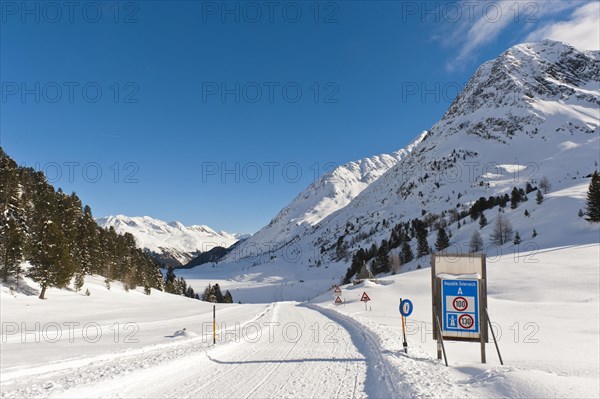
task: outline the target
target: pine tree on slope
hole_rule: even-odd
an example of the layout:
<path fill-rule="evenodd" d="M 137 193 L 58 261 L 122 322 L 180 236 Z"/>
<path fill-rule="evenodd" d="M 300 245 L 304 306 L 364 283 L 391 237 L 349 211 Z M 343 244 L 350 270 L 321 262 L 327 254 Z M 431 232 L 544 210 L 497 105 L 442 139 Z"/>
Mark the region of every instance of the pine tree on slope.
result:
<path fill-rule="evenodd" d="M 414 255 L 412 251 L 411 247 L 409 243 L 405 241 L 402 246 L 401 252 L 400 256 L 402 264 L 405 264 L 410 262 L 414 259 Z"/>
<path fill-rule="evenodd" d="M 31 267 L 28 271 L 28 276 L 41 286 L 40 299 L 45 299 L 45 294 L 48 287 L 65 288 L 70 282 L 74 270 L 72 261 L 64 237 L 57 224 L 51 221 L 47 221 L 42 230 L 43 239 L 40 238 L 37 243 L 34 254 L 30 260 Z"/>
<path fill-rule="evenodd" d="M 591 222 L 600 222 L 600 176 L 596 170 L 593 175 L 588 189 L 586 207 L 586 211 L 587 219 Z"/>
<path fill-rule="evenodd" d="M 449 242 L 449 238 L 444 228 L 439 228 L 441 229 L 438 229 L 437 237 L 435 245 L 436 249 L 436 251 L 441 251 L 449 247 L 450 243 Z"/>
<path fill-rule="evenodd" d="M 3 281 L 6 282 L 9 277 L 13 277 L 18 278 L 21 272 L 20 264 L 23 258 L 23 248 L 25 241 L 24 235 L 20 225 L 14 219 L 10 219 L 6 221 L 0 220 L 0 261 L 1 259 L 0 271 Z"/>

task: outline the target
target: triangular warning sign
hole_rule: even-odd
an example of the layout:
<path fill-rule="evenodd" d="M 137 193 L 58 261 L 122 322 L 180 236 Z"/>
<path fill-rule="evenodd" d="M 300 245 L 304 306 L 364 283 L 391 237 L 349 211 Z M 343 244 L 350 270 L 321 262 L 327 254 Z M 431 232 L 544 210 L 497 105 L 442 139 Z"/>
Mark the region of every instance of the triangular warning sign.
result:
<path fill-rule="evenodd" d="M 342 292 L 339 286 L 336 286 L 334 290 L 334 293 L 340 293 Z"/>
<path fill-rule="evenodd" d="M 336 298 L 334 303 L 337 304 L 341 304 L 342 302 L 341 298 L 339 296 L 337 297 Z"/>
<path fill-rule="evenodd" d="M 360 300 L 363 301 L 370 301 L 370 297 L 368 296 L 366 292 L 363 292 L 362 296 Z"/>

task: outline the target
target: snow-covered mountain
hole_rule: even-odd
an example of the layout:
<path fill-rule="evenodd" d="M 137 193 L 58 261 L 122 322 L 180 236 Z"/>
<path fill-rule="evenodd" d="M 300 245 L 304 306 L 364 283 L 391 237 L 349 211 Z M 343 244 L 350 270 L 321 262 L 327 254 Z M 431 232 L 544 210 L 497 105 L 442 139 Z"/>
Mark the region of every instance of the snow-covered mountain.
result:
<path fill-rule="evenodd" d="M 345 207 L 366 188 L 410 153 L 415 146 L 426 136 L 425 131 L 411 144 L 405 148 L 389 154 L 383 154 L 346 163 L 325 174 L 309 186 L 275 216 L 270 223 L 238 246 L 235 256 L 241 253 L 248 255 L 254 255 L 270 252 L 292 242 L 305 235 L 310 233 L 319 222 L 334 212 Z"/>
<path fill-rule="evenodd" d="M 181 223 L 176 221 L 169 223 L 146 216 L 142 217 L 130 217 L 121 215 L 98 218 L 97 223 L 102 227 L 107 229 L 113 227 L 118 234 L 130 233 L 134 236 L 138 245 L 166 265 L 179 266 L 186 264 L 197 255 L 218 246 L 227 248 L 245 236 L 238 234 L 233 234 L 222 231 L 217 232 L 205 225 L 185 226 Z"/>
<path fill-rule="evenodd" d="M 600 152 L 600 52 L 580 52 L 565 44 L 548 40 L 539 43 L 516 45 L 496 59 L 485 63 L 477 71 L 440 121 L 432 127 L 425 139 L 405 158 L 367 188 L 344 208 L 319 223 L 319 231 L 312 240 L 313 245 L 331 241 L 344 234 L 349 221 L 361 228 L 356 231 L 369 231 L 385 219 L 389 225 L 423 216 L 423 212 L 439 214 L 444 211 L 466 209 L 478 198 L 509 193 L 513 187 L 523 187 L 528 182 L 535 186 L 544 175 L 555 185 L 590 174 L 597 168 Z"/>
<path fill-rule="evenodd" d="M 293 263 L 311 264 L 317 256 L 329 263 L 335 262 L 334 248 L 341 236 L 351 252 L 389 238 L 393 225 L 429 215 L 445 222 L 453 233 L 457 233 L 458 225 L 453 211 L 465 211 L 479 198 L 508 194 L 515 187 L 522 188 L 528 183 L 535 186 L 546 176 L 555 189 L 569 190 L 588 180 L 581 180 L 597 169 L 600 155 L 600 51 L 581 52 L 564 43 L 546 40 L 541 42 L 514 46 L 495 59 L 484 63 L 476 72 L 441 120 L 411 146 L 396 163 L 369 184 L 364 184 L 359 193 L 337 208 L 311 219 L 309 214 L 296 215 L 291 210 L 302 209 L 297 203 L 312 196 L 302 194 L 266 227 L 253 237 L 252 244 L 260 249 L 271 244 L 272 256 L 250 263 L 254 265 L 280 258 L 294 259 Z M 522 208 L 507 211 L 515 226 L 531 234 L 532 229 L 542 224 L 541 216 L 525 218 Z M 236 252 L 225 260 L 237 262 L 255 253 L 249 250 Z M 578 209 L 563 209 L 564 217 L 575 220 Z M 538 207 L 531 194 L 526 207 L 532 212 Z M 575 238 L 563 236 L 548 245 L 559 245 Z M 272 246 L 276 236 L 288 241 L 282 247 Z M 457 234 L 451 241 L 469 240 Z M 431 246 L 435 237 L 432 233 L 430 240 Z M 315 191 L 311 185 L 307 192 Z"/>

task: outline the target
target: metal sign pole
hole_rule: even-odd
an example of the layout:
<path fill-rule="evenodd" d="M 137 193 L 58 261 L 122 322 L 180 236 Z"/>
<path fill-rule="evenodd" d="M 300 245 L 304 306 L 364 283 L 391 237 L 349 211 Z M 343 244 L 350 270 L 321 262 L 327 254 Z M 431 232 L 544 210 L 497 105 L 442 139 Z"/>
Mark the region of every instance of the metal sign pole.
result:
<path fill-rule="evenodd" d="M 485 343 L 487 337 L 484 331 L 487 326 L 486 318 L 486 312 L 484 311 L 485 307 L 480 300 L 478 304 L 479 306 L 478 313 L 479 311 L 479 323 L 480 339 L 481 359 L 481 363 L 485 365 L 486 361 Z M 484 292 L 484 288 L 483 284 L 479 284 L 479 296 L 481 300 L 481 298 L 485 298 Z"/>
<path fill-rule="evenodd" d="M 440 345 L 442 350 L 444 358 L 445 364 L 447 367 L 448 365 L 447 357 L 446 355 L 441 328 L 441 325 L 440 320 L 438 316 L 436 307 L 434 306 L 434 310 L 436 321 L 437 319 L 438 335 L 438 359 L 441 359 L 440 347 Z"/>
<path fill-rule="evenodd" d="M 403 337 L 403 345 L 405 353 L 407 353 L 407 349 L 408 345 L 407 342 L 405 328 L 406 330 L 405 323 L 405 317 L 406 316 L 402 315 Z"/>
<path fill-rule="evenodd" d="M 490 320 L 487 308 L 485 308 L 485 312 L 486 316 L 489 326 L 495 345 L 497 352 L 501 365 L 503 365 L 503 360 L 501 356 L 498 344 L 493 328 L 491 324 L 491 320 Z"/>

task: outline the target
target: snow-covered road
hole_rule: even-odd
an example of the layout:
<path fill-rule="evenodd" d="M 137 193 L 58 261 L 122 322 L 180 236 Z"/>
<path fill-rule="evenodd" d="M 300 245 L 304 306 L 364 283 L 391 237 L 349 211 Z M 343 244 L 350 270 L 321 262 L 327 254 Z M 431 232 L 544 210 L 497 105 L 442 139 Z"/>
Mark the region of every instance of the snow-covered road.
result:
<path fill-rule="evenodd" d="M 358 398 L 363 397 L 397 397 L 374 340 L 363 332 L 358 325 L 333 312 L 314 306 L 290 302 L 274 303 L 270 309 L 254 321 L 238 326 L 227 326 L 227 332 L 221 331 L 217 346 L 208 346 L 195 339 L 182 340 L 180 345 L 161 350 L 161 362 L 148 364 L 148 352 L 126 359 L 129 363 L 143 360 L 149 366 L 123 371 L 124 359 L 115 359 L 113 364 L 103 364 L 104 376 L 96 372 L 87 379 L 94 382 L 55 389 L 51 396 L 62 397 L 195 397 L 219 398 L 304 397 Z M 92 366 L 88 369 L 73 369 L 70 374 L 81 375 L 91 372 Z M 170 351 L 175 356 L 167 356 Z"/>
<path fill-rule="evenodd" d="M 278 303 L 263 319 L 242 330 L 237 343 L 227 344 L 221 347 L 162 366 L 160 370 L 153 370 L 149 373 L 159 372 L 160 380 L 152 377 L 153 384 L 147 384 L 148 378 L 142 378 L 139 384 L 132 384 L 129 378 L 123 379 L 123 386 L 117 380 L 112 388 L 118 395 L 146 397 L 222 397 L 226 398 L 279 397 L 362 397 L 366 387 L 377 388 L 377 384 L 365 383 L 369 375 L 366 359 L 370 355 L 364 353 L 355 345 L 351 334 L 317 311 L 291 303 Z M 231 337 L 241 331 L 233 331 Z"/>

